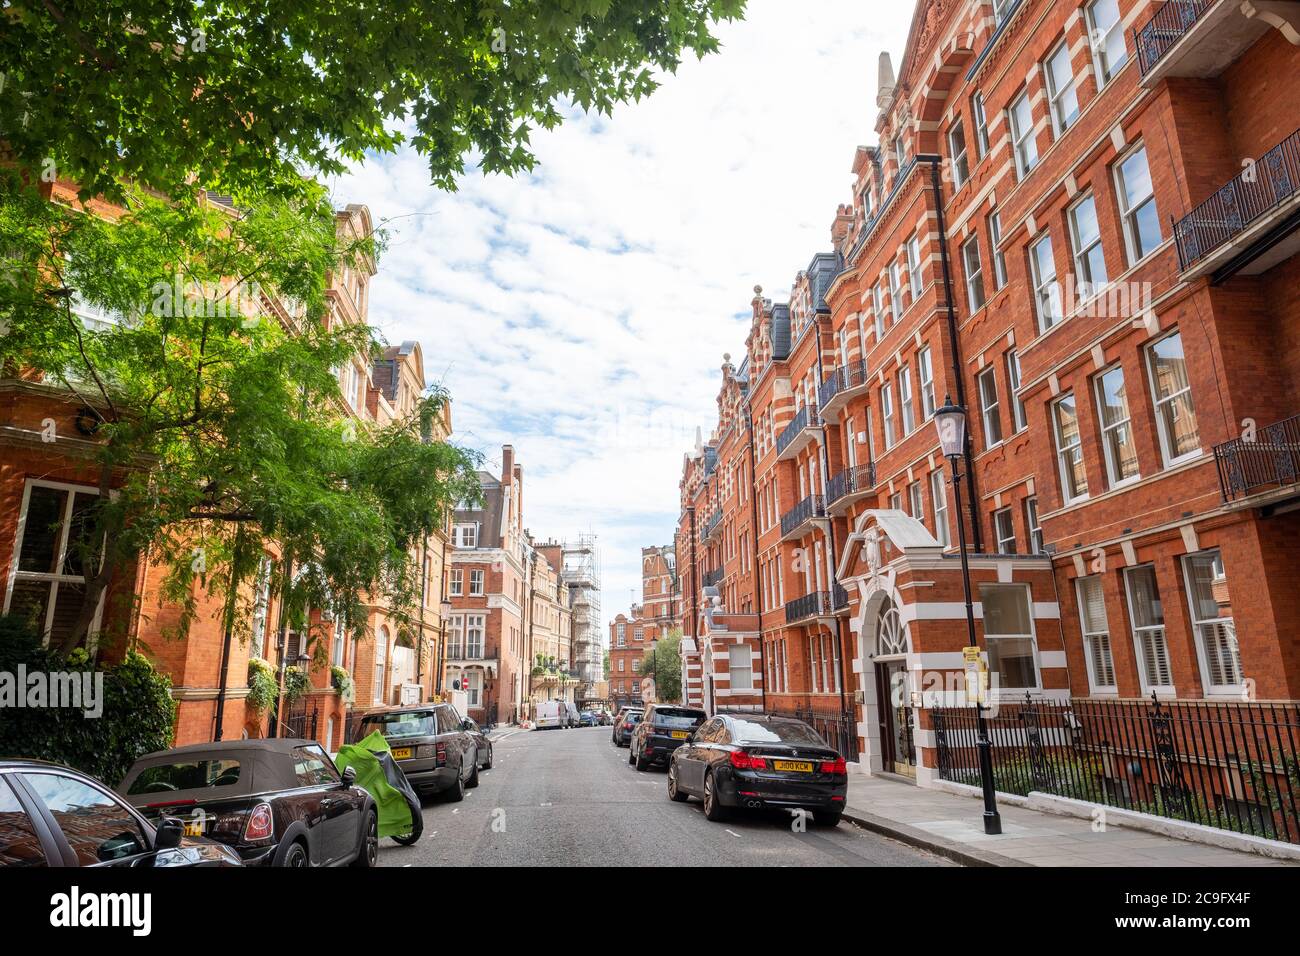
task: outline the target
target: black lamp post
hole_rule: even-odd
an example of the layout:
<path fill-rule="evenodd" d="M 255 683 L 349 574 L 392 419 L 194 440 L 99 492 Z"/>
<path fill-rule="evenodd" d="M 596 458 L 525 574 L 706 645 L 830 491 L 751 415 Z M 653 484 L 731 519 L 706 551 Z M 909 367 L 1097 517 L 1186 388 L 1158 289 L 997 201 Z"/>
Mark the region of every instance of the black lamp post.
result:
<path fill-rule="evenodd" d="M 934 417 L 943 455 L 949 460 L 952 470 L 952 481 L 962 572 L 969 647 L 977 647 L 966 539 L 962 511 L 959 463 L 964 454 L 966 439 L 966 409 L 952 403 L 950 396 L 945 395 L 945 405 L 936 410 Z M 986 834 L 994 835 L 1002 833 L 1000 817 L 996 804 L 991 755 L 991 746 L 984 714 L 984 704 L 977 693 L 976 703 L 977 721 L 977 746 L 984 803 L 984 827 Z"/>

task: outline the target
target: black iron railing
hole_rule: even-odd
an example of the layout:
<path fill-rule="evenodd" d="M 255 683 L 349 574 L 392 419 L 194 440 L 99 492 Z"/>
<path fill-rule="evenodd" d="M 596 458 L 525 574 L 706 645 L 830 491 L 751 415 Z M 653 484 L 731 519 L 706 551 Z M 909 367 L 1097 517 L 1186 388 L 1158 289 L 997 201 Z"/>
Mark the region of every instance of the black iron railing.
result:
<path fill-rule="evenodd" d="M 831 593 L 833 609 L 837 611 L 849 607 L 849 595 L 847 590 L 841 585 L 837 583 L 833 585 Z"/>
<path fill-rule="evenodd" d="M 725 571 L 722 567 L 705 572 L 702 578 L 702 583 L 703 587 L 713 587 L 718 585 L 725 577 Z"/>
<path fill-rule="evenodd" d="M 1241 437 L 1215 445 L 1214 453 L 1223 500 L 1229 501 L 1268 489 L 1283 487 L 1300 482 L 1300 416 L 1295 416 L 1261 428 L 1249 439 Z"/>
<path fill-rule="evenodd" d="M 820 419 L 815 410 L 809 405 L 805 405 L 795 416 L 779 435 L 776 443 L 777 453 L 781 454 L 805 428 L 814 427 L 820 424 Z"/>
<path fill-rule="evenodd" d="M 838 711 L 827 713 L 809 709 L 795 709 L 791 715 L 813 727 L 823 739 L 847 761 L 858 762 L 860 755 L 856 716 L 850 711 Z"/>
<path fill-rule="evenodd" d="M 823 409 L 839 394 L 868 384 L 868 377 L 865 360 L 859 360 L 836 368 L 829 374 L 818 390 L 818 405 Z"/>
<path fill-rule="evenodd" d="M 720 508 L 712 514 L 704 524 L 702 539 L 707 540 L 711 539 L 722 523 L 723 513 Z"/>
<path fill-rule="evenodd" d="M 1300 844 L 1300 703 L 1286 703 L 1074 699 L 1064 702 L 1027 698 L 1022 702 L 1001 705 L 988 719 L 995 784 L 1000 792 L 1023 795 L 1035 791 Z M 945 708 L 931 711 L 940 778 L 972 785 L 980 785 L 975 711 L 971 708 Z"/>
<path fill-rule="evenodd" d="M 802 596 L 786 603 L 785 607 L 787 624 L 791 624 L 817 616 L 830 616 L 834 610 L 830 593 L 825 591 L 816 591 Z"/>
<path fill-rule="evenodd" d="M 1156 64 L 1182 37 L 1186 35 L 1215 0 L 1168 0 L 1147 22 L 1144 26 L 1134 32 L 1135 46 L 1142 75 L 1146 76 Z"/>
<path fill-rule="evenodd" d="M 1174 229 L 1181 269 L 1187 270 L 1244 232 L 1274 209 L 1300 194 L 1300 130 L 1296 130 L 1176 223 Z"/>
<path fill-rule="evenodd" d="M 781 531 L 783 537 L 789 534 L 814 518 L 820 518 L 825 516 L 825 501 L 822 495 L 809 495 L 780 517 Z"/>
<path fill-rule="evenodd" d="M 858 465 L 842 470 L 831 478 L 827 486 L 827 504 L 833 504 L 850 493 L 869 491 L 875 484 L 874 467 L 872 463 Z"/>

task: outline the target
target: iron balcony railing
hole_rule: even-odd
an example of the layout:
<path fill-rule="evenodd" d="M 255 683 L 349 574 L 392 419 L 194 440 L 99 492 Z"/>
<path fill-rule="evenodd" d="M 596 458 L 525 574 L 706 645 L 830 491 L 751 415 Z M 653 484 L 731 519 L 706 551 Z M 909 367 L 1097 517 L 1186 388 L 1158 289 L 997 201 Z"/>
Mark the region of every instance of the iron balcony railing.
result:
<path fill-rule="evenodd" d="M 1268 489 L 1283 487 L 1300 482 L 1300 415 L 1260 428 L 1251 439 L 1240 437 L 1214 446 L 1214 454 L 1223 500 L 1230 501 Z"/>
<path fill-rule="evenodd" d="M 820 417 L 810 405 L 805 405 L 795 416 L 777 438 L 776 446 L 778 455 L 786 450 L 804 428 L 814 427 L 820 424 Z"/>
<path fill-rule="evenodd" d="M 1168 0 L 1143 27 L 1134 33 L 1135 46 L 1142 75 L 1146 76 L 1163 56 L 1194 27 L 1206 10 L 1214 4 L 1215 0 Z"/>
<path fill-rule="evenodd" d="M 704 587 L 716 587 L 725 577 L 725 571 L 722 567 L 705 572 L 702 578 L 702 583 Z"/>
<path fill-rule="evenodd" d="M 710 540 L 720 527 L 723 519 L 723 513 L 720 508 L 705 522 L 701 539 L 706 540 Z"/>
<path fill-rule="evenodd" d="M 865 360 L 859 360 L 835 368 L 821 385 L 818 391 L 819 408 L 824 409 L 838 394 L 869 384 Z"/>
<path fill-rule="evenodd" d="M 841 585 L 837 583 L 833 586 L 831 594 L 832 600 L 833 610 L 838 611 L 845 609 L 849 606 L 849 595 L 847 590 Z"/>
<path fill-rule="evenodd" d="M 827 486 L 827 504 L 832 504 L 852 493 L 869 491 L 875 485 L 874 466 L 871 462 L 844 469 L 831 478 Z"/>
<path fill-rule="evenodd" d="M 1300 194 L 1300 130 L 1296 130 L 1175 224 L 1174 231 L 1182 270 L 1186 271 L 1244 232 L 1274 209 Z"/>
<path fill-rule="evenodd" d="M 787 624 L 793 624 L 811 618 L 821 616 L 830 617 L 834 610 L 831 593 L 826 591 L 815 591 L 788 602 L 785 607 Z"/>
<path fill-rule="evenodd" d="M 782 537 L 787 536 L 807 522 L 815 518 L 821 518 L 825 516 L 825 499 L 820 495 L 810 495 L 802 500 L 791 509 L 781 516 L 781 527 Z"/>

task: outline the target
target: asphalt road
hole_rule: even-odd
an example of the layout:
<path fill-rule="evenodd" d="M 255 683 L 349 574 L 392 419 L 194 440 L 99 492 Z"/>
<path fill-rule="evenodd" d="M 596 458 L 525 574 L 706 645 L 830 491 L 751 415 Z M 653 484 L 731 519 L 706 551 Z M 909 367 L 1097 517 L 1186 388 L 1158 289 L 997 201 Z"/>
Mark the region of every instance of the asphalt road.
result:
<path fill-rule="evenodd" d="M 494 743 L 494 769 L 480 774 L 480 785 L 458 804 L 434 797 L 424 800 L 424 836 L 414 847 L 401 847 L 388 838 L 381 841 L 380 866 L 493 865 L 546 866 L 607 865 L 705 866 L 951 866 L 948 861 L 859 828 L 846 821 L 833 829 L 819 828 L 809 819 L 804 832 L 793 832 L 789 816 L 738 814 L 722 824 L 707 821 L 697 800 L 682 804 L 669 801 L 664 770 L 637 771 L 627 763 L 628 750 L 612 746 L 609 727 L 514 732 Z"/>

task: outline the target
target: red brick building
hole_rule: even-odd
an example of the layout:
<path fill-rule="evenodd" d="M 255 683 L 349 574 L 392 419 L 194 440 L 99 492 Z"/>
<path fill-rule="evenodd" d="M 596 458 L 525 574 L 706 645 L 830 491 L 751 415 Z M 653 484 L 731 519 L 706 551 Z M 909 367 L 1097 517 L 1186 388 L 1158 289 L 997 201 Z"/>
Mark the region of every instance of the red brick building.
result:
<path fill-rule="evenodd" d="M 641 615 L 641 608 L 633 607 L 631 616 L 620 613 L 609 625 L 609 699 L 615 709 L 628 705 L 641 705 L 643 701 L 642 675 L 641 670 L 646 651 L 650 645 L 647 635 L 647 622 Z"/>
<path fill-rule="evenodd" d="M 731 707 L 718 682 L 718 617 L 729 637 L 762 642 L 754 680 L 762 706 L 851 721 L 861 766 L 928 778 L 936 771 L 932 707 L 965 701 L 959 679 L 967 640 L 957 546 L 959 520 L 969 541 L 979 648 L 998 698 L 1296 699 L 1300 694 L 1296 548 L 1300 509 L 1300 104 L 1282 86 L 1300 72 L 1300 4 L 1150 3 L 1145 0 L 922 0 L 897 69 L 881 55 L 875 144 L 855 151 L 853 199 L 834 212 L 829 247 L 797 275 L 786 306 L 755 296 L 744 362 L 723 364 L 717 430 L 684 463 L 679 540 L 690 692 L 709 708 Z M 958 504 L 932 419 L 946 395 L 967 408 L 969 439 Z"/>

